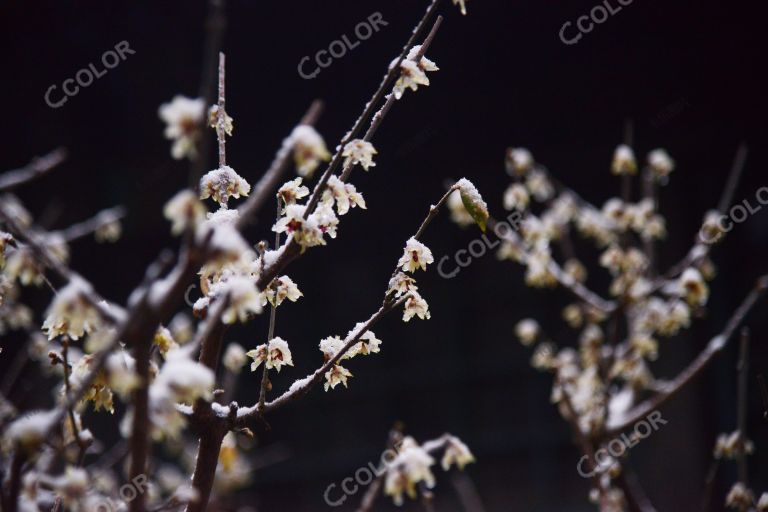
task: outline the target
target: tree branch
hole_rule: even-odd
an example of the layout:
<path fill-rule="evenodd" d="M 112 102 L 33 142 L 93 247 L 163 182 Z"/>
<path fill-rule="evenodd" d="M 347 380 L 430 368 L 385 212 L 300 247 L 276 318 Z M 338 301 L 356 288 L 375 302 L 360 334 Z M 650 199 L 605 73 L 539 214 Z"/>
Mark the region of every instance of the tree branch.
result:
<path fill-rule="evenodd" d="M 768 288 L 768 274 L 758 279 L 755 287 L 732 315 L 723 331 L 718 335 L 712 338 L 704 350 L 678 375 L 671 381 L 661 385 L 661 390 L 652 397 L 637 405 L 621 418 L 609 418 L 606 427 L 605 437 L 614 436 L 642 419 L 678 393 L 695 377 L 702 372 L 717 354 L 722 351 L 735 331 L 742 322 L 755 304 L 762 296 Z"/>
<path fill-rule="evenodd" d="M 23 167 L 18 169 L 8 171 L 0 175 L 0 192 L 6 192 L 33 181 L 52 170 L 63 162 L 67 156 L 67 151 L 63 148 L 58 148 L 43 156 L 34 158 L 30 163 Z"/>

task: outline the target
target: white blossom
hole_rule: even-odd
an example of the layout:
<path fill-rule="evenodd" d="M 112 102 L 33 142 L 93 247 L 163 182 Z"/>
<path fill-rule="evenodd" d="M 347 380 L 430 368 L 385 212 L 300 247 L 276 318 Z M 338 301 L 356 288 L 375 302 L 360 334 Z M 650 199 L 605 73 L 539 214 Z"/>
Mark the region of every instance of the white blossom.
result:
<path fill-rule="evenodd" d="M 373 156 L 379 153 L 370 142 L 359 139 L 355 139 L 345 145 L 343 151 L 342 156 L 346 158 L 344 165 L 346 167 L 350 165 L 361 165 L 367 172 L 372 167 L 376 165 L 373 161 Z"/>
<path fill-rule="evenodd" d="M 637 164 L 633 150 L 627 145 L 622 144 L 617 147 L 614 153 L 611 168 L 612 173 L 616 175 L 634 175 L 637 171 Z"/>
<path fill-rule="evenodd" d="M 302 185 L 303 178 L 298 177 L 283 184 L 278 190 L 277 194 L 280 198 L 284 206 L 295 204 L 299 200 L 309 195 L 309 189 L 305 186 Z"/>
<path fill-rule="evenodd" d="M 353 375 L 349 370 L 337 364 L 335 364 L 325 375 L 326 382 L 324 384 L 324 390 L 333 389 L 340 383 L 347 387 L 348 378 L 352 377 Z"/>
<path fill-rule="evenodd" d="M 434 259 L 432 253 L 429 248 L 414 238 L 412 236 L 406 243 L 403 255 L 398 262 L 398 266 L 405 271 L 412 272 L 419 268 L 426 270 L 427 265 L 433 263 Z"/>
<path fill-rule="evenodd" d="M 522 344 L 527 346 L 532 344 L 540 335 L 540 325 L 533 319 L 524 319 L 517 323 L 515 327 L 515 333 Z"/>
<path fill-rule="evenodd" d="M 295 302 L 303 295 L 294 281 L 289 277 L 284 275 L 274 280 L 263 293 L 262 306 L 266 305 L 267 301 L 275 307 L 279 306 L 286 299 Z"/>
<path fill-rule="evenodd" d="M 177 235 L 188 229 L 195 227 L 204 221 L 206 216 L 206 208 L 192 191 L 188 190 L 182 190 L 166 203 L 164 210 L 164 216 L 173 223 L 171 230 L 173 234 Z"/>
<path fill-rule="evenodd" d="M 234 275 L 225 280 L 214 284 L 211 288 L 210 295 L 215 298 L 222 300 L 225 296 L 229 297 L 229 304 L 222 317 L 222 321 L 226 324 L 232 324 L 238 321 L 245 323 L 252 315 L 261 313 L 262 309 L 260 295 L 252 278 L 246 276 Z"/>
<path fill-rule="evenodd" d="M 275 369 L 279 372 L 283 365 L 293 366 L 292 356 L 287 342 L 279 337 L 275 337 L 266 344 L 259 345 L 256 349 L 247 352 L 246 355 L 254 360 L 251 364 L 251 371 L 255 371 L 261 363 L 265 363 L 266 369 Z"/>
<path fill-rule="evenodd" d="M 230 167 L 226 165 L 208 172 L 200 180 L 200 199 L 212 198 L 219 203 L 222 207 L 226 207 L 230 197 L 239 198 L 242 196 L 247 196 L 250 192 L 251 186 Z"/>
<path fill-rule="evenodd" d="M 475 458 L 467 446 L 459 439 L 453 436 L 450 436 L 447 441 L 447 445 L 441 461 L 441 465 L 444 470 L 448 471 L 451 465 L 455 465 L 462 471 L 467 464 L 475 462 Z"/>
<path fill-rule="evenodd" d="M 230 372 L 234 374 L 238 374 L 242 371 L 242 367 L 247 363 L 247 354 L 243 347 L 237 343 L 230 343 L 226 349 L 222 359 L 224 367 Z"/>
<path fill-rule="evenodd" d="M 85 298 L 85 294 L 92 292 L 90 285 L 81 279 L 75 278 L 57 293 L 47 311 L 45 320 L 42 327 L 47 333 L 49 340 L 61 335 L 67 335 L 72 339 L 76 340 L 95 329 L 101 321 L 98 312 Z"/>
<path fill-rule="evenodd" d="M 430 468 L 435 462 L 431 456 L 410 437 L 406 436 L 403 440 L 398 454 L 388 466 L 385 482 L 385 494 L 392 497 L 396 505 L 402 505 L 404 492 L 411 498 L 415 499 L 417 495 L 417 484 L 423 482 L 429 488 L 435 487 L 435 479 Z"/>
<path fill-rule="evenodd" d="M 335 204 L 338 214 L 343 215 L 347 213 L 351 207 L 360 207 L 365 209 L 366 205 L 363 197 L 356 189 L 354 185 L 342 182 L 336 175 L 330 177 L 323 192 L 322 200 L 322 204 L 331 207 Z"/>
<path fill-rule="evenodd" d="M 172 158 L 181 159 L 186 157 L 193 159 L 197 156 L 196 143 L 200 135 L 200 128 L 204 117 L 205 103 L 202 98 L 189 98 L 177 94 L 171 102 L 161 105 L 158 112 L 160 118 L 167 124 L 164 134 L 166 138 L 174 141 L 171 150 Z"/>
<path fill-rule="evenodd" d="M 527 209 L 530 199 L 528 191 L 524 185 L 516 183 L 509 186 L 505 192 L 503 200 L 504 206 L 505 209 L 510 210 L 517 209 L 515 210 L 523 211 Z"/>
<path fill-rule="evenodd" d="M 298 174 L 303 177 L 310 178 L 322 161 L 328 161 L 331 156 L 321 135 L 311 125 L 299 125 L 293 131 L 289 139 L 293 145 L 294 158 Z"/>
<path fill-rule="evenodd" d="M 674 170 L 675 166 L 674 160 L 670 156 L 664 149 L 657 149 L 650 152 L 647 158 L 649 167 L 657 179 L 663 179 L 668 177 L 670 173 Z"/>
<path fill-rule="evenodd" d="M 534 168 L 534 159 L 532 154 L 527 148 L 510 148 L 507 152 L 507 169 L 509 174 L 513 176 L 522 176 Z"/>
<path fill-rule="evenodd" d="M 407 322 L 416 315 L 422 320 L 431 318 L 427 303 L 418 292 L 413 291 L 409 297 L 405 300 L 404 308 L 403 321 Z"/>

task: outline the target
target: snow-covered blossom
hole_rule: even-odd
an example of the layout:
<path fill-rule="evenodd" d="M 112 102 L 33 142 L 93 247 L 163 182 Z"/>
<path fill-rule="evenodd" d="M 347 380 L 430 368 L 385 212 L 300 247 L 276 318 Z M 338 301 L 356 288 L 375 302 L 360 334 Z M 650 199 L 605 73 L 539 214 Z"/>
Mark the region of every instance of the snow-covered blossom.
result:
<path fill-rule="evenodd" d="M 726 233 L 724 225 L 726 217 L 716 210 L 711 210 L 706 213 L 701 227 L 699 233 L 699 237 L 705 244 L 714 244 L 720 241 Z"/>
<path fill-rule="evenodd" d="M 266 305 L 267 301 L 275 307 L 279 306 L 286 299 L 295 302 L 303 295 L 294 281 L 289 277 L 284 275 L 274 280 L 263 293 L 262 306 Z"/>
<path fill-rule="evenodd" d="M 12 422 L 5 430 L 3 437 L 3 448 L 7 450 L 18 447 L 32 454 L 38 447 L 42 443 L 47 439 L 48 432 L 53 426 L 53 422 L 57 417 L 57 410 L 39 411 L 28 413 Z"/>
<path fill-rule="evenodd" d="M 310 178 L 319 165 L 321 161 L 328 161 L 331 156 L 321 135 L 311 125 L 299 125 L 293 131 L 289 139 L 293 144 L 294 159 L 298 174 L 303 177 Z"/>
<path fill-rule="evenodd" d="M 345 368 L 337 364 L 335 364 L 325 375 L 326 382 L 324 384 L 324 390 L 327 392 L 329 388 L 333 389 L 340 383 L 347 387 L 348 378 L 353 377 L 353 374 Z"/>
<path fill-rule="evenodd" d="M 294 204 L 286 207 L 284 214 L 273 226 L 272 230 L 279 233 L 286 233 L 293 236 L 295 241 L 304 248 L 320 245 L 325 245 L 325 241 L 323 238 L 323 233 L 312 215 L 308 218 L 304 220 L 304 214 L 307 206 Z"/>
<path fill-rule="evenodd" d="M 451 216 L 451 220 L 462 227 L 470 226 L 475 224 L 474 220 L 467 210 L 464 205 L 459 191 L 455 190 L 449 197 L 446 204 Z"/>
<path fill-rule="evenodd" d="M 366 210 L 366 204 L 362 195 L 358 193 L 354 185 L 342 182 L 336 175 L 330 177 L 323 192 L 322 200 L 322 204 L 330 208 L 335 204 L 338 214 L 343 215 L 347 213 L 351 207 L 360 207 Z"/>
<path fill-rule="evenodd" d="M 440 70 L 434 63 L 424 56 L 418 64 L 415 60 L 422 47 L 418 45 L 411 49 L 406 59 L 400 63 L 401 75 L 394 87 L 394 93 L 397 100 L 401 99 L 406 89 L 410 88 L 413 91 L 417 91 L 419 85 L 429 86 L 430 82 L 426 73 Z"/>
<path fill-rule="evenodd" d="M 521 176 L 525 174 L 533 168 L 535 162 L 532 154 L 527 148 L 511 148 L 507 150 L 507 156 L 506 160 L 508 173 L 513 176 Z"/>
<path fill-rule="evenodd" d="M 230 343 L 226 349 L 222 361 L 225 368 L 230 372 L 238 375 L 247 361 L 247 354 L 243 347 L 237 343 Z"/>
<path fill-rule="evenodd" d="M 427 265 L 433 263 L 434 259 L 432 253 L 429 248 L 414 238 L 412 236 L 406 243 L 403 256 L 398 260 L 398 266 L 405 271 L 412 272 L 419 268 L 426 270 Z"/>
<path fill-rule="evenodd" d="M 40 286 L 44 283 L 44 276 L 31 251 L 27 248 L 17 248 L 7 256 L 4 271 L 4 275 L 11 281 L 18 280 L 22 285 L 27 286 L 33 285 Z"/>
<path fill-rule="evenodd" d="M 372 167 L 376 165 L 373 161 L 373 156 L 379 153 L 370 142 L 359 139 L 355 139 L 345 145 L 341 156 L 346 157 L 344 164 L 345 167 L 350 165 L 361 165 L 367 172 Z"/>
<path fill-rule="evenodd" d="M 377 338 L 372 331 L 367 331 L 359 337 L 361 341 L 351 348 L 356 353 L 354 354 L 368 355 L 372 353 L 379 353 L 380 351 L 381 340 Z M 360 324 L 358 324 L 355 329 L 359 328 Z"/>
<path fill-rule="evenodd" d="M 92 331 L 98 326 L 100 319 L 98 312 L 85 298 L 85 294 L 90 293 L 91 289 L 90 284 L 76 277 L 57 293 L 47 311 L 45 320 L 42 327 L 47 333 L 49 340 L 61 335 L 66 335 L 75 340 Z"/>
<path fill-rule="evenodd" d="M 309 189 L 305 186 L 302 185 L 303 178 L 298 177 L 283 184 L 278 190 L 277 194 L 280 198 L 284 206 L 295 204 L 300 199 L 309 195 Z"/>
<path fill-rule="evenodd" d="M 200 199 L 212 198 L 219 203 L 222 207 L 226 207 L 230 197 L 238 198 L 248 195 L 251 189 L 250 185 L 230 167 L 226 165 L 208 172 L 200 180 Z"/>
<path fill-rule="evenodd" d="M 749 510 L 754 505 L 754 493 L 741 482 L 736 482 L 731 488 L 726 497 L 725 503 L 727 508 L 732 508 L 741 512 Z"/>
<path fill-rule="evenodd" d="M 634 175 L 637 171 L 637 164 L 633 150 L 627 145 L 622 144 L 617 147 L 614 153 L 611 168 L 612 173 L 616 175 Z"/>
<path fill-rule="evenodd" d="M 94 410 L 98 411 L 102 409 L 114 414 L 113 399 L 113 395 L 112 391 L 108 385 L 108 379 L 105 371 L 99 370 L 95 377 L 86 390 L 82 398 L 82 403 L 93 402 Z M 73 366 L 70 381 L 73 387 L 77 388 L 81 388 L 83 383 L 93 372 L 94 355 L 85 355 L 79 359 L 77 363 Z"/>
<path fill-rule="evenodd" d="M 533 319 L 524 319 L 517 323 L 515 327 L 515 334 L 523 345 L 530 345 L 539 337 L 540 331 L 540 325 Z"/>
<path fill-rule="evenodd" d="M 406 436 L 402 442 L 399 453 L 388 466 L 385 482 L 385 494 L 392 497 L 395 504 L 399 505 L 403 504 L 403 493 L 407 494 L 410 498 L 415 499 L 417 495 L 417 484 L 423 482 L 429 488 L 435 487 L 435 479 L 430 468 L 436 462 L 423 448 L 419 446 L 413 438 Z"/>
<path fill-rule="evenodd" d="M 173 401 L 191 404 L 200 398 L 211 401 L 213 388 L 215 384 L 215 376 L 212 370 L 200 363 L 191 359 L 186 351 L 178 349 L 168 353 L 166 361 L 155 380 L 150 387 L 157 393 L 166 393 Z"/>
<path fill-rule="evenodd" d="M 197 197 L 195 193 L 189 190 L 182 190 L 167 202 L 164 208 L 164 216 L 173 223 L 171 230 L 174 235 L 178 235 L 188 229 L 193 228 L 204 221 L 206 217 L 206 208 Z"/>
<path fill-rule="evenodd" d="M 81 507 L 90 487 L 87 472 L 81 468 L 67 467 L 65 473 L 61 476 L 55 479 L 52 483 L 57 496 L 61 498 L 62 505 L 73 512 L 85 512 L 86 509 Z"/>
<path fill-rule="evenodd" d="M 405 273 L 398 271 L 390 280 L 387 293 L 394 293 L 395 297 L 399 297 L 408 292 L 417 290 L 416 281 Z"/>
<path fill-rule="evenodd" d="M 342 350 L 346 343 L 338 336 L 330 336 L 321 340 L 319 344 L 319 350 L 323 353 L 325 362 L 331 359 Z M 352 357 L 349 352 L 349 351 L 343 355 L 341 359 L 348 359 Z"/>
<path fill-rule="evenodd" d="M 567 276 L 571 277 L 574 281 L 582 283 L 586 281 L 587 277 L 587 271 L 585 266 L 577 259 L 571 258 L 566 261 L 563 267 L 564 272 Z"/>
<path fill-rule="evenodd" d="M 520 211 L 523 211 L 527 209 L 530 199 L 528 191 L 524 185 L 516 183 L 508 187 L 504 194 L 503 203 L 505 209 L 510 210 L 516 209 Z"/>
<path fill-rule="evenodd" d="M 247 276 L 233 275 L 224 281 L 220 281 L 211 286 L 210 295 L 215 298 L 223 298 L 228 295 L 229 299 L 229 304 L 222 317 L 222 321 L 226 324 L 232 324 L 239 320 L 240 322 L 245 323 L 252 315 L 261 313 L 262 309 L 260 295 L 253 279 Z"/>
<path fill-rule="evenodd" d="M 141 380 L 135 372 L 135 360 L 126 350 L 120 350 L 111 354 L 108 358 L 105 365 L 107 377 L 108 386 L 125 400 L 131 392 L 141 384 Z"/>
<path fill-rule="evenodd" d="M 580 233 L 585 236 L 593 239 L 598 245 L 603 247 L 612 243 L 616 240 L 616 236 L 613 232 L 614 224 L 600 212 L 592 208 L 588 207 L 579 209 L 576 218 L 576 226 Z"/>
<path fill-rule="evenodd" d="M 171 102 L 161 105 L 158 112 L 160 117 L 167 125 L 164 134 L 166 138 L 174 141 L 171 150 L 172 158 L 179 159 L 187 157 L 194 159 L 197 155 L 196 143 L 200 136 L 200 129 L 205 112 L 205 101 L 201 98 L 189 98 L 177 94 Z"/>
<path fill-rule="evenodd" d="M 261 363 L 265 363 L 266 369 L 275 369 L 279 372 L 284 365 L 293 366 L 292 356 L 287 342 L 279 337 L 275 337 L 266 344 L 259 345 L 256 349 L 247 352 L 246 355 L 254 360 L 251 364 L 251 371 L 255 371 Z"/>
<path fill-rule="evenodd" d="M 462 471 L 467 464 L 475 462 L 475 458 L 467 446 L 459 439 L 453 436 L 450 436 L 447 441 L 447 445 L 441 461 L 441 466 L 447 472 L 451 466 L 455 464 Z"/>
<path fill-rule="evenodd" d="M 622 230 L 626 230 L 632 222 L 631 210 L 621 199 L 615 198 L 611 198 L 604 204 L 602 212 L 604 216 L 616 226 Z"/>
<path fill-rule="evenodd" d="M 409 297 L 405 300 L 404 308 L 403 321 L 407 322 L 416 315 L 422 320 L 431 318 L 427 303 L 418 292 L 413 291 Z"/>
<path fill-rule="evenodd" d="M 675 167 L 675 162 L 664 149 L 657 149 L 649 152 L 647 159 L 649 168 L 657 179 L 666 179 Z"/>

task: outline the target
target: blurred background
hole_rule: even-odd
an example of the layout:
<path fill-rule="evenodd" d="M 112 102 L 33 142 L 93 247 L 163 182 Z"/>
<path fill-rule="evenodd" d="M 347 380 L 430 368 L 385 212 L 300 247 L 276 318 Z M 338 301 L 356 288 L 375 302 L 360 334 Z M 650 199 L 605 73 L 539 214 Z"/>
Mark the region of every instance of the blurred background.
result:
<path fill-rule="evenodd" d="M 560 28 L 600 4 L 595 0 L 565 2 L 470 0 L 465 18 L 447 1 L 440 11 L 447 17 L 428 55 L 440 68 L 430 85 L 398 102 L 373 141 L 380 154 L 371 173 L 354 171 L 352 181 L 365 196 L 368 211 L 352 210 L 329 247 L 310 251 L 287 271 L 305 293 L 303 300 L 279 310 L 276 333 L 290 342 L 295 364 L 273 378 L 279 392 L 320 364 L 319 339 L 334 334 L 342 335 L 377 309 L 394 262 L 447 181 L 465 176 L 476 184 L 496 216 L 502 216 L 501 197 L 509 179 L 503 170 L 506 147 L 527 146 L 541 164 L 596 205 L 619 193 L 619 182 L 608 173 L 613 150 L 622 140 L 625 119 L 632 119 L 637 158 L 661 146 L 678 162 L 670 184 L 660 192 L 669 234 L 659 256 L 662 269 L 680 259 L 689 248 L 705 211 L 716 206 L 738 144 L 744 140 L 750 149 L 745 175 L 734 201 L 751 200 L 766 182 L 765 123 L 766 116 L 764 20 L 759 2 L 695 0 L 630 3 L 571 46 L 560 41 Z M 422 441 L 450 431 L 469 445 L 479 461 L 467 469 L 489 511 L 592 511 L 586 499 L 590 484 L 575 471 L 580 455 L 550 399 L 551 377 L 529 368 L 530 353 L 515 340 L 512 327 L 519 319 L 534 315 L 559 344 L 574 346 L 577 340 L 558 315 L 570 299 L 563 290 L 537 291 L 522 286 L 523 268 L 489 254 L 448 280 L 433 271 L 419 276 L 420 290 L 431 306 L 432 320 L 405 324 L 392 314 L 373 329 L 383 342 L 381 354 L 350 363 L 350 387 L 325 393 L 320 390 L 270 416 L 271 431 L 258 430 L 259 446 L 250 452 L 259 465 L 240 501 L 256 510 L 331 511 L 323 500 L 323 490 L 379 458 L 393 422 L 403 421 L 407 433 Z M 118 203 L 128 208 L 123 238 L 112 246 L 84 240 L 73 247 L 72 266 L 89 277 L 103 295 L 122 304 L 160 249 L 176 246 L 160 210 L 167 199 L 188 183 L 189 163 L 173 160 L 156 109 L 177 94 L 195 96 L 200 86 L 207 6 L 205 1 L 84 1 L 4 2 L 0 8 L 0 88 L 4 99 L 0 167 L 10 169 L 61 145 L 71 156 L 59 169 L 18 193 L 28 207 L 51 228 L 64 227 Z M 323 99 L 326 109 L 317 126 L 331 149 L 352 125 L 428 4 L 422 0 L 227 1 L 223 49 L 227 55 L 227 110 L 235 118 L 235 131 L 227 146 L 229 163 L 252 184 L 267 169 L 275 151 L 314 98 Z M 736 344 L 731 344 L 688 389 L 661 411 L 668 424 L 631 451 L 638 476 L 658 510 L 698 510 L 716 435 L 736 428 Z M 719 271 L 705 317 L 677 338 L 663 342 L 654 374 L 669 378 L 690 361 L 717 332 L 768 265 L 768 211 L 760 211 L 735 229 L 713 255 Z M 768 489 L 768 431 L 756 377 L 767 372 L 768 304 L 761 303 L 747 320 L 753 331 L 749 425 L 757 454 L 749 459 L 753 489 Z M 378 11 L 388 25 L 309 81 L 296 71 L 303 56 L 312 56 Z M 136 52 L 57 109 L 44 101 L 46 90 L 86 67 L 123 40 Z M 478 232 L 459 229 L 442 214 L 424 237 L 437 259 L 465 248 Z M 52 403 L 33 365 L 9 398 L 25 409 Z M 265 341 L 266 315 L 229 336 L 249 349 Z M 449 475 L 439 472 L 436 510 L 461 510 Z M 237 397 L 241 404 L 254 402 L 260 373 L 243 372 Z M 726 464 L 715 487 L 713 510 L 719 510 L 736 469 Z M 270 238 L 274 213 L 267 209 L 249 235 L 250 242 Z M 2 339 L 1 373 L 23 338 L 10 334 Z M 24 297 L 40 311 L 50 299 L 43 288 Z M 114 423 L 91 414 L 84 420 L 111 432 Z M 361 492 L 336 510 L 355 510 Z M 584 261 L 595 261 L 597 253 L 584 246 Z M 394 508 L 383 498 L 375 510 Z M 401 510 L 420 509 L 409 502 Z"/>

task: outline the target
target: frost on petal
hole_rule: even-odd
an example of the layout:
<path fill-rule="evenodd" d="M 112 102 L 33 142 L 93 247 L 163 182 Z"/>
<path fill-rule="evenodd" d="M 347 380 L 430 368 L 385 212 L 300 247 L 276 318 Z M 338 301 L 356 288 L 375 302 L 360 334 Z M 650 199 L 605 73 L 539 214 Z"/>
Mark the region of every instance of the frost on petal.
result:
<path fill-rule="evenodd" d="M 467 464 L 475 462 L 475 458 L 467 446 L 459 439 L 451 435 L 447 440 L 447 444 L 441 463 L 442 468 L 446 471 L 453 465 L 456 465 L 462 471 Z"/>
<path fill-rule="evenodd" d="M 376 165 L 373 161 L 373 156 L 379 153 L 370 142 L 359 139 L 355 139 L 344 146 L 342 156 L 346 158 L 344 165 L 345 167 L 349 165 L 361 165 L 367 172 L 371 166 L 372 167 Z"/>
<path fill-rule="evenodd" d="M 267 288 L 264 293 L 264 299 L 262 299 L 262 306 L 266 305 L 267 301 L 271 304 L 276 307 L 280 305 L 286 299 L 292 302 L 296 302 L 303 294 L 299 289 L 295 282 L 288 276 L 281 276 L 273 281 Z"/>
<path fill-rule="evenodd" d="M 335 233 L 335 224 L 333 220 L 336 216 L 331 216 L 333 212 L 331 210 L 330 214 L 326 211 L 321 214 L 317 211 L 304 220 L 304 214 L 307 206 L 295 204 L 286 206 L 283 216 L 279 218 L 272 228 L 273 232 L 291 234 L 294 240 L 301 246 L 303 250 L 309 247 L 327 244 L 322 235 L 329 231 L 332 237 Z M 318 220 L 326 223 L 319 225 Z"/>
<path fill-rule="evenodd" d="M 251 371 L 255 371 L 261 363 L 265 363 L 267 369 L 275 369 L 279 372 L 283 365 L 293 366 L 292 356 L 287 342 L 279 337 L 275 337 L 266 344 L 259 345 L 257 348 L 246 353 L 246 355 L 254 360 L 251 364 Z"/>
<path fill-rule="evenodd" d="M 302 185 L 303 178 L 298 177 L 293 180 L 287 182 L 279 188 L 277 194 L 280 198 L 284 206 L 295 204 L 299 200 L 309 195 L 309 189 L 305 186 Z"/>
<path fill-rule="evenodd" d="M 405 273 L 401 272 L 397 272 L 397 274 L 391 278 L 388 288 L 388 294 L 393 292 L 395 297 L 400 297 L 406 293 L 417 290 L 416 281 Z"/>
<path fill-rule="evenodd" d="M 333 389 L 340 383 L 347 387 L 348 378 L 353 376 L 351 372 L 345 368 L 337 364 L 332 367 L 325 375 L 326 382 L 324 384 L 324 390 Z"/>
<path fill-rule="evenodd" d="M 217 169 L 208 172 L 201 178 L 199 186 L 200 190 L 200 199 L 212 198 L 219 203 L 222 207 L 226 207 L 230 197 L 239 198 L 242 196 L 247 196 L 250 192 L 251 186 L 230 167 L 226 165 Z"/>
<path fill-rule="evenodd" d="M 221 300 L 228 296 L 229 304 L 222 317 L 222 321 L 227 324 L 232 324 L 238 321 L 245 323 L 254 315 L 261 313 L 262 309 L 260 295 L 256 286 L 254 279 L 248 276 L 234 275 L 222 281 L 217 282 L 211 287 L 209 295 L 213 298 Z"/>
<path fill-rule="evenodd" d="M 46 318 L 42 326 L 43 330 L 47 332 L 49 340 L 61 335 L 67 335 L 72 339 L 76 340 L 95 329 L 98 325 L 100 320 L 99 313 L 85 298 L 85 294 L 91 291 L 90 285 L 81 279 L 74 279 L 58 292 L 46 313 Z"/>
<path fill-rule="evenodd" d="M 21 418 L 17 419 L 7 426 L 3 435 L 3 440 L 4 448 L 10 449 L 15 447 L 19 447 L 30 452 L 35 451 L 39 445 L 47 439 L 48 431 L 54 426 L 53 423 L 57 418 L 57 410 L 41 411 L 28 413 Z"/>
<path fill-rule="evenodd" d="M 405 300 L 404 308 L 403 321 L 407 322 L 415 316 L 423 320 L 431 318 L 427 302 L 416 292 L 412 292 L 410 296 Z"/>
<path fill-rule="evenodd" d="M 412 236 L 407 242 L 405 247 L 403 256 L 398 260 L 398 266 L 405 271 L 412 272 L 419 268 L 426 270 L 427 265 L 434 262 L 433 256 L 429 248 L 414 238 Z"/>

